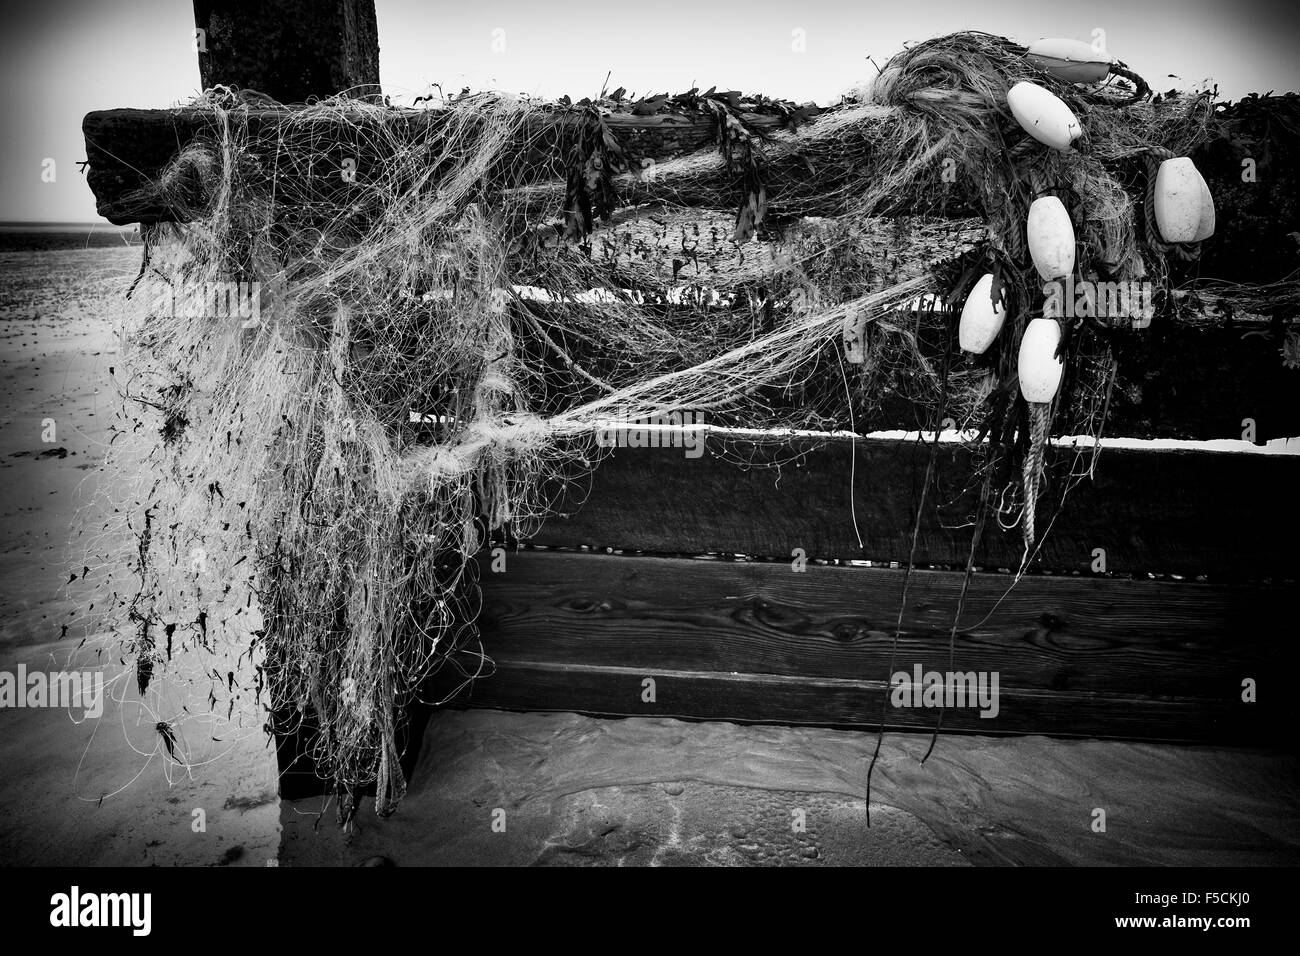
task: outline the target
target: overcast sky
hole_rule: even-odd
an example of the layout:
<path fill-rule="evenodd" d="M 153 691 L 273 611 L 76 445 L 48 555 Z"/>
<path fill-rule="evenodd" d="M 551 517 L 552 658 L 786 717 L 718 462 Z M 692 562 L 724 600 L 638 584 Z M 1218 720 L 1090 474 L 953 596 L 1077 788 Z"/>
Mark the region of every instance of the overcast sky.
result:
<path fill-rule="evenodd" d="M 450 92 L 466 86 L 543 95 L 594 95 L 612 70 L 610 85 L 639 93 L 713 86 L 825 103 L 875 73 L 866 56 L 881 64 L 907 42 L 963 29 L 979 29 L 1028 42 L 1046 35 L 1092 40 L 1094 30 L 1104 30 L 1107 49 L 1147 78 L 1154 88 L 1192 87 L 1212 78 L 1229 99 L 1251 91 L 1300 90 L 1295 2 L 1123 0 L 1065 3 L 1022 0 L 913 2 L 859 0 L 659 0 L 652 4 L 607 4 L 561 0 L 480 0 L 452 3 L 435 0 L 377 0 L 381 77 L 385 91 L 407 100 L 437 82 Z M 89 110 L 126 106 L 161 108 L 182 102 L 198 93 L 197 57 L 191 48 L 193 7 L 185 0 L 6 0 L 0 26 L 0 221 L 95 221 L 93 198 L 75 164 L 85 156 L 79 122 Z M 42 183 L 42 163 L 55 159 L 55 183 Z M 795 50 L 795 31 L 803 31 L 804 53 Z"/>

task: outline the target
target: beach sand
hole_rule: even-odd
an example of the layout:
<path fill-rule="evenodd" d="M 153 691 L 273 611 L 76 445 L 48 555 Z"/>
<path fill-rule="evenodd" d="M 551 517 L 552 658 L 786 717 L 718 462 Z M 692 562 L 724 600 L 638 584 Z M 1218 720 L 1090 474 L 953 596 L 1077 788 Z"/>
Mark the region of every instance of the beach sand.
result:
<path fill-rule="evenodd" d="M 874 733 L 638 718 L 605 721 L 574 714 L 444 712 L 433 717 L 407 798 L 392 817 L 379 821 L 367 801 L 352 837 L 343 836 L 320 800 L 283 801 L 282 865 L 357 862 L 383 855 L 398 865 L 467 863 L 529 865 L 581 864 L 1020 865 L 1275 865 L 1300 863 L 1300 798 L 1294 757 L 1223 749 L 1090 741 L 944 736 L 924 765 L 928 735 L 888 733 L 873 779 L 872 822 L 868 830 L 863 800 L 865 773 L 875 742 Z M 1105 811 L 1105 832 L 1094 830 L 1098 809 Z M 800 810 L 806 830 L 793 828 Z M 504 817 L 505 832 L 492 829 Z"/>
<path fill-rule="evenodd" d="M 82 708 L 1 708 L 0 726 L 0 863 L 28 865 L 264 865 L 278 856 L 279 830 L 275 760 L 260 732 L 261 718 L 245 713 L 243 738 L 183 742 L 214 762 L 188 773 L 165 758 L 153 721 L 138 706 L 139 697 L 116 659 L 98 660 L 93 650 L 99 643 L 81 591 L 65 588 L 72 574 L 82 575 L 82 536 L 73 539 L 72 528 L 88 523 L 93 533 L 98 473 L 118 399 L 109 373 L 119 359 L 114 328 L 93 317 L 108 282 L 137 272 L 139 248 L 68 248 L 43 235 L 34 243 L 55 248 L 15 250 L 0 242 L 0 542 L 0 672 L 93 668 L 111 683 L 103 717 L 78 723 Z"/>
<path fill-rule="evenodd" d="M 116 397 L 109 371 L 118 359 L 112 328 L 88 317 L 105 275 L 134 275 L 139 249 L 66 249 L 47 242 L 43 251 L 0 248 L 0 671 L 92 666 L 109 680 L 114 695 L 101 719 L 79 722 L 61 708 L 0 708 L 0 864 L 350 865 L 381 857 L 397 864 L 642 865 L 1294 864 L 1300 862 L 1300 767 L 1292 756 L 1224 749 L 1020 738 L 945 737 L 924 766 L 925 735 L 888 735 L 874 782 L 871 830 L 867 829 L 862 786 L 873 733 L 641 719 L 602 720 L 572 715 L 443 711 L 432 721 L 409 794 L 395 816 L 378 821 L 366 800 L 351 834 L 338 829 L 333 806 L 321 800 L 280 801 L 273 757 L 252 707 L 205 741 L 200 723 L 182 744 L 211 761 L 188 770 L 166 758 L 154 725 L 117 660 L 92 657 L 95 636 L 69 577 L 83 572 L 69 546 L 70 530 L 91 504 Z M 55 441 L 42 441 L 47 418 L 56 424 Z M 1097 809 L 1106 811 L 1106 832 L 1094 830 Z"/>

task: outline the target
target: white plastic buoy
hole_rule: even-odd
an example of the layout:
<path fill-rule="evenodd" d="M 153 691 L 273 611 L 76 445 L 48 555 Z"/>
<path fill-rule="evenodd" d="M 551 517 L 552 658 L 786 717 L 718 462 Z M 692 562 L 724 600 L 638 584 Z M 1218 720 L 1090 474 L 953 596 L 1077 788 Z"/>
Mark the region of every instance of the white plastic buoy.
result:
<path fill-rule="evenodd" d="M 1193 241 L 1201 241 L 1210 237 L 1214 234 L 1216 222 L 1215 206 L 1212 195 L 1204 179 L 1197 170 L 1202 192 L 1202 207 L 1200 221 Z"/>
<path fill-rule="evenodd" d="M 1031 205 L 1027 220 L 1027 239 L 1032 260 L 1041 278 L 1045 280 L 1060 278 L 1073 273 L 1076 253 L 1074 231 L 1069 214 L 1059 197 L 1047 196 L 1035 200 Z"/>
<path fill-rule="evenodd" d="M 1035 318 L 1030 321 L 1023 334 L 1018 357 L 1018 370 L 1020 390 L 1026 401 L 1033 403 L 1050 403 L 1056 395 L 1063 372 L 1063 362 L 1054 356 L 1062 338 L 1060 324 L 1054 318 Z"/>
<path fill-rule="evenodd" d="M 1090 44 L 1079 40 L 1050 38 L 1038 40 L 1028 46 L 1027 58 L 1037 66 L 1064 81 L 1074 83 L 1093 83 L 1102 81 L 1108 76 L 1115 59 L 1108 54 L 1096 51 Z"/>
<path fill-rule="evenodd" d="M 1064 102 L 1049 91 L 1038 85 L 1022 80 L 1008 90 L 1008 105 L 1014 117 L 1033 138 L 1059 151 L 1068 151 L 1073 141 L 1081 135 L 1082 129 L 1076 116 Z"/>
<path fill-rule="evenodd" d="M 992 303 L 993 273 L 987 273 L 978 280 L 967 297 L 959 322 L 959 345 L 962 350 L 976 354 L 983 354 L 997 337 L 1004 323 L 1006 309 L 1000 300 L 996 306 Z"/>
<path fill-rule="evenodd" d="M 1163 161 L 1158 168 L 1154 190 L 1154 209 L 1157 226 L 1163 240 L 1172 243 L 1183 243 L 1203 240 L 1213 234 L 1215 223 L 1214 203 L 1206 183 L 1190 158 L 1181 157 Z"/>

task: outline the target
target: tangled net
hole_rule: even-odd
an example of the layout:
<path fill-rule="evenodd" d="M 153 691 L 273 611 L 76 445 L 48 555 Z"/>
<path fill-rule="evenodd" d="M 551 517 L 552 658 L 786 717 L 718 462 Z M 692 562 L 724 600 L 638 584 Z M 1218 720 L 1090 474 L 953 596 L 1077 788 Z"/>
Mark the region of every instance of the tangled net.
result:
<path fill-rule="evenodd" d="M 1063 345 L 1068 372 L 1056 402 L 1031 414 L 1016 390 L 1015 356 L 1024 325 L 1042 310 L 1042 293 L 1024 244 L 1025 213 L 1034 197 L 1055 192 L 1075 214 L 1080 278 L 1163 280 L 1167 254 L 1138 211 L 1152 148 L 1185 154 L 1207 136 L 1212 107 L 1202 97 L 1153 104 L 1070 86 L 1039 72 L 1009 40 L 963 33 L 917 45 L 891 61 L 871 88 L 826 111 L 726 92 L 560 104 L 468 94 L 421 113 L 340 97 L 293 109 L 218 87 L 189 106 L 211 122 L 148 190 L 181 221 L 150 228 L 129 342 L 130 397 L 152 408 L 161 438 L 134 566 L 139 585 L 113 603 L 132 628 L 126 649 L 141 675 L 165 672 L 175 636 L 194 654 L 221 641 L 233 618 L 208 613 L 212 601 L 263 611 L 249 648 L 263 655 L 258 687 L 283 732 L 310 723 L 316 767 L 349 799 L 373 783 L 380 815 L 392 811 L 405 790 L 397 739 L 401 716 L 436 670 L 478 661 L 476 556 L 489 540 L 525 539 L 552 510 L 554 489 L 599 463 L 595 434 L 602 422 L 705 411 L 713 422 L 764 429 L 866 427 L 906 406 L 924 429 L 952 423 L 978 431 L 973 468 L 940 504 L 962 501 L 966 523 L 1032 527 L 1034 502 L 1045 483 L 1074 481 L 1088 470 L 1071 461 L 1049 475 L 1048 432 L 1100 436 L 1113 369 L 1102 320 L 1076 324 Z M 1088 132 L 1080 150 L 1062 155 L 1027 139 L 1008 114 L 1005 91 L 1022 78 L 1044 85 L 1069 103 Z M 956 355 L 953 308 L 981 272 L 996 272 L 1010 316 L 1000 342 L 978 360 Z M 241 322 L 224 309 L 176 307 L 188 290 L 255 281 L 257 314 Z M 618 118 L 633 114 L 691 119 L 681 138 L 657 145 Z M 225 589 L 219 596 L 195 587 L 189 557 L 198 548 Z M 860 363 L 843 360 L 847 327 L 864 329 Z M 887 251 L 907 246 L 929 252 L 909 262 Z"/>

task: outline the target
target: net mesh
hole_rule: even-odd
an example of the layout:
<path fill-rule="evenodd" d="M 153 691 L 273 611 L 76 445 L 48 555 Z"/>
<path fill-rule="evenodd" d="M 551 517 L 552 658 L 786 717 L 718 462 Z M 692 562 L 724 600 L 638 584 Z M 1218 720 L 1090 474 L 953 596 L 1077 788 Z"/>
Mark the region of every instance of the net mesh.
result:
<path fill-rule="evenodd" d="M 959 527 L 989 513 L 1033 542 L 1033 503 L 1045 487 L 1063 492 L 1090 470 L 1089 450 L 1055 457 L 1046 446 L 1048 431 L 1100 437 L 1114 366 L 1099 321 L 1066 323 L 1064 384 L 1053 405 L 1030 408 L 1017 394 L 1015 359 L 1024 325 L 1042 312 L 1043 291 L 1025 247 L 1024 218 L 1034 197 L 1059 194 L 1075 217 L 1079 278 L 1164 281 L 1166 249 L 1147 234 L 1141 209 L 1146 155 L 1153 146 L 1183 155 L 1207 137 L 1213 108 L 1203 97 L 1132 103 L 1122 92 L 1068 86 L 1039 71 L 1009 40 L 960 33 L 917 45 L 891 60 L 875 82 L 827 111 L 715 90 L 647 101 L 545 102 L 494 95 L 463 95 L 418 112 L 339 97 L 292 109 L 217 87 L 189 106 L 209 122 L 147 191 L 179 212 L 180 223 L 151 227 L 125 330 L 128 408 L 121 430 L 156 435 L 130 508 L 120 509 L 138 541 L 104 608 L 129 628 L 124 648 L 146 689 L 180 659 L 243 643 L 261 661 L 257 688 L 284 732 L 310 722 L 316 767 L 348 796 L 373 783 L 379 813 L 391 812 L 405 789 L 397 743 L 402 715 L 439 667 L 473 678 L 487 660 L 475 626 L 480 604 L 475 557 L 489 541 L 527 538 L 555 507 L 554 488 L 598 465 L 600 425 L 692 410 L 714 422 L 768 430 L 866 427 L 906 407 L 920 429 L 969 428 L 973 467 L 937 500 Z M 1062 154 L 1029 140 L 1009 116 L 1005 92 L 1022 78 L 1044 85 L 1073 108 L 1087 133 L 1079 149 Z M 1009 317 L 998 344 L 978 359 L 956 353 L 954 308 L 984 271 L 997 274 Z M 653 141 L 617 119 L 636 112 L 688 121 L 683 138 Z M 215 303 L 213 289 L 242 297 L 245 312 Z M 845 332 L 857 337 L 858 361 L 846 361 Z"/>

